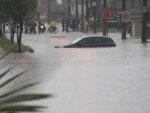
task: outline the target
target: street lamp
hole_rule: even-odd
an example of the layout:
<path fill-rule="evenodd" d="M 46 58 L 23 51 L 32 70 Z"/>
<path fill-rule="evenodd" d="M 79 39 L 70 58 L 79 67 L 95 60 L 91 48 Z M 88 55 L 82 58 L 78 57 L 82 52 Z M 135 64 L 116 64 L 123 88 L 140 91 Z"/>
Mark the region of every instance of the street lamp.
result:
<path fill-rule="evenodd" d="M 126 39 L 126 23 L 123 22 L 122 25 L 122 39 Z M 126 9 L 126 0 L 122 0 L 122 11 L 125 11 Z"/>
<path fill-rule="evenodd" d="M 105 19 L 103 19 L 103 36 L 107 36 L 107 24 Z M 103 4 L 102 2 L 103 6 L 103 10 L 104 9 L 107 7 L 107 0 L 103 0 Z"/>
<path fill-rule="evenodd" d="M 147 15 L 144 11 L 143 13 L 143 17 L 142 24 L 142 43 L 146 43 L 147 42 L 147 38 L 146 34 L 147 32 L 147 28 L 146 30 L 147 23 L 146 19 Z M 147 4 L 147 0 L 143 0 L 143 8 L 145 8 L 146 10 Z"/>
<path fill-rule="evenodd" d="M 76 6 L 76 20 L 77 22 L 79 18 L 78 11 L 78 0 L 76 0 L 76 4 L 75 2 Z"/>
<path fill-rule="evenodd" d="M 71 14 L 71 0 L 68 0 L 68 15 L 70 18 Z"/>
<path fill-rule="evenodd" d="M 50 23 L 50 0 L 47 0 L 47 13 L 48 19 L 48 23 Z"/>
<path fill-rule="evenodd" d="M 97 32 L 96 25 L 96 9 L 97 3 L 96 5 L 96 0 L 94 0 L 92 1 L 93 13 L 94 20 L 93 23 L 93 33 L 96 33 Z"/>
<path fill-rule="evenodd" d="M 134 9 L 134 0 L 132 0 L 132 9 Z"/>
<path fill-rule="evenodd" d="M 82 22 L 81 31 L 83 31 L 83 24 L 84 12 L 84 0 L 81 0 L 82 10 L 81 8 L 82 18 L 81 16 Z"/>
<path fill-rule="evenodd" d="M 89 16 L 89 0 L 86 0 L 86 19 L 88 22 Z"/>

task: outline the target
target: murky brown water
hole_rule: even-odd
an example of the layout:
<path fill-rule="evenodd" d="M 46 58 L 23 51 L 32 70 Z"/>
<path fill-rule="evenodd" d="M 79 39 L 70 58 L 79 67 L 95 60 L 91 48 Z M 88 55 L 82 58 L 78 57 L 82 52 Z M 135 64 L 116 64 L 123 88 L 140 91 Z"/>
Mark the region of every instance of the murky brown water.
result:
<path fill-rule="evenodd" d="M 78 33 L 73 32 L 68 34 L 64 33 L 52 34 L 29 35 L 25 35 L 23 39 L 23 43 L 32 47 L 36 52 L 32 54 L 27 53 L 25 54 L 12 54 L 3 61 L 1 67 L 5 68 L 15 66 L 12 72 L 13 73 L 19 72 L 23 70 L 29 70 L 29 72 L 23 76 L 10 87 L 18 87 L 16 86 L 37 81 L 43 82 L 41 84 L 34 88 L 28 91 L 35 92 L 42 92 L 51 93 L 55 95 L 55 97 L 43 101 L 39 101 L 40 104 L 50 107 L 42 112 L 45 113 L 147 113 L 150 111 L 150 107 L 148 106 L 150 103 L 149 97 L 150 93 L 150 68 L 150 44 L 144 45 L 140 43 L 139 44 L 140 40 L 136 39 L 130 39 L 122 41 L 119 34 L 110 34 L 117 43 L 117 47 L 109 48 L 85 48 L 79 49 L 73 48 L 69 49 L 55 49 L 54 46 L 57 45 L 61 45 L 65 44 L 79 36 L 86 34 Z"/>

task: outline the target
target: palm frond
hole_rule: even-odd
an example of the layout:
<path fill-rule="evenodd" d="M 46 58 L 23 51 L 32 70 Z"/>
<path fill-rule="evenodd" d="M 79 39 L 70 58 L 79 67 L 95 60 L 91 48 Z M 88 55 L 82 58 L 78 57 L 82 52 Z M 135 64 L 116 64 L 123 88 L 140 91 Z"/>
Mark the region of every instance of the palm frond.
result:
<path fill-rule="evenodd" d="M 19 92 L 23 90 L 38 84 L 39 83 L 31 83 L 33 84 L 26 85 L 20 88 L 14 90 L 6 93 L 0 96 L 0 98 L 4 98 L 10 96 Z"/>
<path fill-rule="evenodd" d="M 47 98 L 51 96 L 52 95 L 46 94 L 21 94 L 23 95 L 19 95 L 12 97 L 11 97 L 5 100 L 0 101 L 0 103 L 1 105 L 6 104 L 15 103 L 27 101 L 37 100 Z"/>
<path fill-rule="evenodd" d="M 0 75 L 0 79 L 1 79 L 13 68 L 11 68 L 5 71 L 1 74 Z"/>
<path fill-rule="evenodd" d="M 4 107 L 0 107 L 0 111 L 3 112 L 10 112 L 8 113 L 12 112 L 10 113 L 14 112 L 12 113 L 17 112 L 37 112 L 38 110 L 36 109 L 41 109 L 46 107 L 40 106 L 29 106 L 23 105 L 21 106 L 10 106 Z"/>
<path fill-rule="evenodd" d="M 13 77 L 5 81 L 4 83 L 0 84 L 0 88 L 4 87 L 5 86 L 11 82 L 25 73 L 26 72 L 22 72 Z"/>

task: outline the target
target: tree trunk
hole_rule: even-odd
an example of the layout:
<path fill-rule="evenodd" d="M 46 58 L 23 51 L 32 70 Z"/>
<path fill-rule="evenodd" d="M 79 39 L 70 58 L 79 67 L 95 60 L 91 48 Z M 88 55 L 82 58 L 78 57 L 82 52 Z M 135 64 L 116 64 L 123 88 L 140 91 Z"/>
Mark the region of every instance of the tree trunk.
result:
<path fill-rule="evenodd" d="M 0 38 L 2 35 L 2 25 L 0 25 Z"/>
<path fill-rule="evenodd" d="M 18 51 L 21 52 L 22 52 L 21 41 L 22 41 L 22 37 L 23 27 L 23 23 L 21 21 L 19 24 L 19 32 L 18 36 L 19 34 L 18 41 Z"/>
<path fill-rule="evenodd" d="M 11 28 L 10 32 L 10 36 L 12 46 L 14 43 L 14 41 L 15 29 L 14 25 L 12 23 L 10 30 Z"/>
<path fill-rule="evenodd" d="M 22 36 L 23 26 L 22 22 L 20 22 L 17 26 L 17 37 L 18 51 L 21 52 L 22 52 L 21 43 Z"/>
<path fill-rule="evenodd" d="M 17 25 L 17 44 L 19 40 L 19 25 Z"/>
<path fill-rule="evenodd" d="M 5 33 L 5 24 L 3 24 L 3 33 Z"/>
<path fill-rule="evenodd" d="M 11 43 L 13 46 L 14 42 L 14 38 L 15 32 L 12 31 L 10 34 L 11 34 Z"/>

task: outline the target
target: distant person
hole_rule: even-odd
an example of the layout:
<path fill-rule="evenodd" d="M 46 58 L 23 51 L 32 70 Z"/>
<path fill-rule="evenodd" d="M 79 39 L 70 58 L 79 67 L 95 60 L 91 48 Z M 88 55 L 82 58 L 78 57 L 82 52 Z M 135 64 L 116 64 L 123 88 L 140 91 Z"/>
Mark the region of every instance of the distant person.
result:
<path fill-rule="evenodd" d="M 80 19 L 80 31 L 83 32 L 83 19 Z"/>
<path fill-rule="evenodd" d="M 72 20 L 72 28 L 74 32 L 76 28 L 76 21 L 74 17 Z"/>
<path fill-rule="evenodd" d="M 87 34 L 88 30 L 88 23 L 86 19 L 84 17 L 83 22 L 84 32 L 86 32 Z"/>
<path fill-rule="evenodd" d="M 62 21 L 62 30 L 64 33 L 65 29 L 65 18 L 63 18 Z"/>
<path fill-rule="evenodd" d="M 66 32 L 69 32 L 69 24 L 70 26 L 69 22 L 69 18 L 66 18 Z"/>
<path fill-rule="evenodd" d="M 36 29 L 37 25 L 33 20 L 32 27 L 32 31 L 35 35 L 36 33 Z"/>
<path fill-rule="evenodd" d="M 46 30 L 46 28 L 44 24 L 45 23 L 39 22 L 38 27 L 38 33 L 44 33 Z"/>
<path fill-rule="evenodd" d="M 56 30 L 56 23 L 54 19 L 53 19 L 50 24 L 50 28 L 52 32 L 55 32 Z"/>

